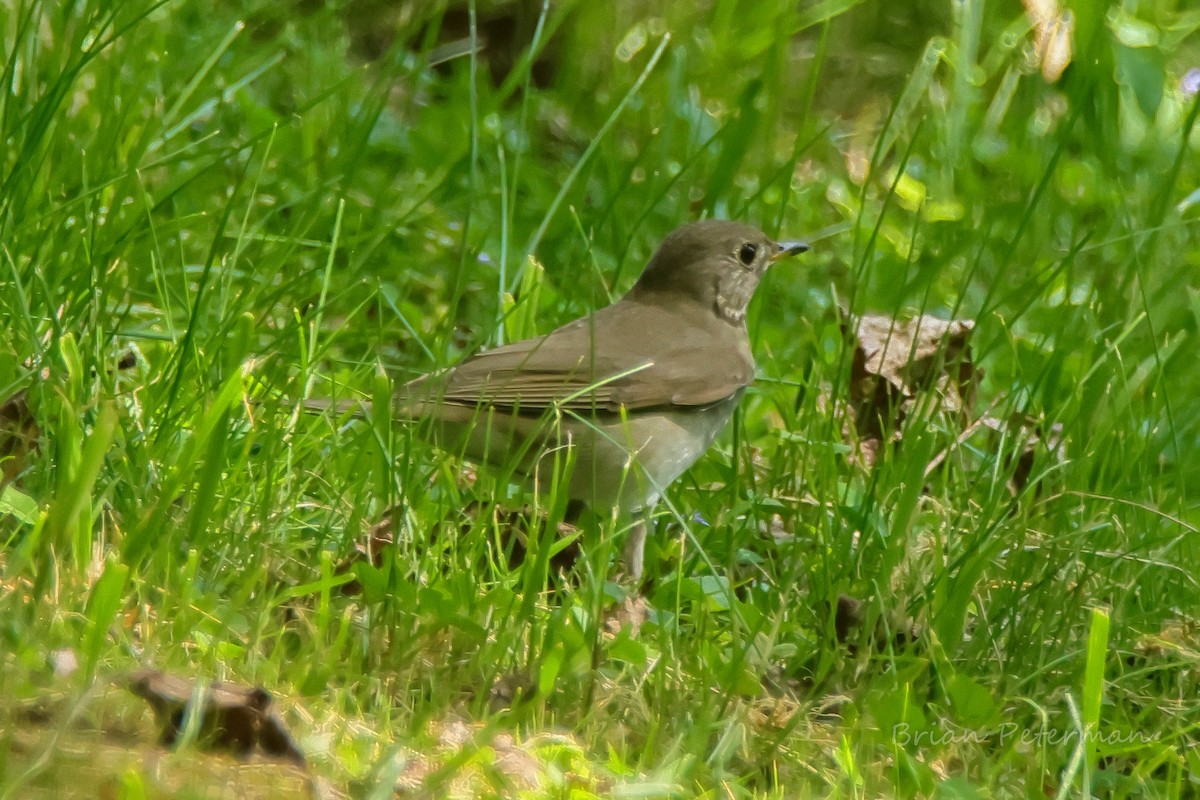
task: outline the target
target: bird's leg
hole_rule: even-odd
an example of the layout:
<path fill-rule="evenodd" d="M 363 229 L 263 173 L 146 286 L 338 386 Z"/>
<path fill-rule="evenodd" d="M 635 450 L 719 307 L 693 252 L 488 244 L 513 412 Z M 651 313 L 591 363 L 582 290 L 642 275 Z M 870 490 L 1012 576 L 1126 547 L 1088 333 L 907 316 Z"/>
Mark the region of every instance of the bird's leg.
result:
<path fill-rule="evenodd" d="M 623 554 L 623 563 L 628 581 L 635 585 L 640 583 L 644 568 L 644 549 L 648 531 L 648 523 L 649 507 L 634 512 L 634 521 L 628 532 Z M 582 501 L 573 499 L 568 502 L 564 515 L 564 521 L 576 525 L 588 505 Z M 592 513 L 595 523 L 600 524 L 600 515 Z"/>
<path fill-rule="evenodd" d="M 625 546 L 624 553 L 625 568 L 632 583 L 636 585 L 641 581 L 644 565 L 644 549 L 648 531 L 646 513 L 643 509 L 636 513 L 636 520 L 629 531 Z"/>

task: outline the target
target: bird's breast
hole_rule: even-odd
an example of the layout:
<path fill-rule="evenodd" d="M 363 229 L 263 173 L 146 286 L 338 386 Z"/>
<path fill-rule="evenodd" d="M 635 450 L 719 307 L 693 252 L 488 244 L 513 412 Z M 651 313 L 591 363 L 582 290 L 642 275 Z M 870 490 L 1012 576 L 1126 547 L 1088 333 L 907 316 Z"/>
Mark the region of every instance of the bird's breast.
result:
<path fill-rule="evenodd" d="M 702 456 L 726 426 L 742 394 L 739 390 L 731 396 L 708 406 L 687 408 L 675 407 L 644 411 L 604 424 L 596 438 L 586 444 L 581 455 L 584 459 L 593 458 L 609 463 L 608 475 L 615 477 L 621 476 L 621 486 L 614 504 L 629 510 L 652 505 L 666 488 Z M 627 469 L 611 469 L 623 462 Z"/>

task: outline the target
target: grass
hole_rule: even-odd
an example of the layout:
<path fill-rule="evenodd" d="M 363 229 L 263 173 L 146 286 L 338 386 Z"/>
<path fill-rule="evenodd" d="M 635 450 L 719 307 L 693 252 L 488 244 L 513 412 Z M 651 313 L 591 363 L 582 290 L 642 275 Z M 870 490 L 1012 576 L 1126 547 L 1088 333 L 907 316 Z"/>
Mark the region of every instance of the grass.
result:
<path fill-rule="evenodd" d="M 424 794 L 564 796 L 1025 796 L 1188 797 L 1197 794 L 1200 567 L 1197 374 L 1196 101 L 1180 84 L 1200 54 L 1200 15 L 1167 2 L 1075 7 L 1073 60 L 1058 83 L 1046 83 L 1025 15 L 1011 4 L 716 3 L 649 12 L 637 3 L 408 8 L 369 4 L 24 2 L 0 11 L 0 319 L 0 400 L 19 396 L 0 434 L 5 481 L 0 515 L 0 797 L 265 797 L 302 791 L 279 767 L 156 749 L 148 713 L 110 679 L 139 665 L 268 687 L 321 780 L 353 797 L 389 797 L 397 783 Z M 698 215 L 737 217 L 813 244 L 812 254 L 768 276 L 749 318 L 761 376 L 720 443 L 671 489 L 650 541 L 640 629 L 615 614 L 639 601 L 615 578 L 621 526 L 593 520 L 572 580 L 552 577 L 553 516 L 529 521 L 527 563 L 510 567 L 511 526 L 498 507 L 557 506 L 433 449 L 380 411 L 362 419 L 301 413 L 304 397 L 367 397 L 386 410 L 390 386 L 489 344 L 546 330 L 620 296 L 664 234 Z M 926 394 L 870 469 L 854 458 L 844 430 L 853 355 L 845 320 L 864 311 L 975 319 L 971 356 L 986 371 L 969 417 L 1032 418 L 1046 440 L 1025 460 L 1015 424 L 964 435 L 967 419 Z M 398 545 L 382 566 L 356 566 L 362 594 L 346 596 L 338 566 L 389 512 Z M 858 601 L 859 625 L 838 630 L 842 596 Z"/>

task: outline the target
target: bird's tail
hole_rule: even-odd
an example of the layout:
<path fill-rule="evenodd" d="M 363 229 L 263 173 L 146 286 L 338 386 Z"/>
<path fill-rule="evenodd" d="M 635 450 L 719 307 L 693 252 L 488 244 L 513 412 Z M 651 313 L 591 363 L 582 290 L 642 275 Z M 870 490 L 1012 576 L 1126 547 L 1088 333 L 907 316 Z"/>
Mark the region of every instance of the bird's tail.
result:
<path fill-rule="evenodd" d="M 371 401 L 354 399 L 344 400 L 332 400 L 325 398 L 311 398 L 303 401 L 302 406 L 306 412 L 314 414 L 322 414 L 331 413 L 337 416 L 350 415 L 360 418 L 366 418 L 371 415 L 372 405 Z"/>
<path fill-rule="evenodd" d="M 441 383 L 429 379 L 440 374 L 435 372 L 434 376 L 423 376 L 395 387 L 390 397 L 390 415 L 398 421 L 413 421 L 439 416 Z M 373 416 L 374 403 L 364 395 L 347 399 L 311 398 L 303 401 L 302 406 L 306 412 L 314 414 L 350 415 L 359 419 Z"/>

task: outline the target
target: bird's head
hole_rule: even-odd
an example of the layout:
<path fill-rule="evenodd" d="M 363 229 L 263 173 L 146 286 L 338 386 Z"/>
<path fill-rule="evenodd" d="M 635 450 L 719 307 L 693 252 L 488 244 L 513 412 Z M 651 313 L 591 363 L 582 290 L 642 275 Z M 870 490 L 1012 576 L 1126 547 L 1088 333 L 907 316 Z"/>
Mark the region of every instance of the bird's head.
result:
<path fill-rule="evenodd" d="M 740 223 L 720 220 L 705 220 L 680 227 L 667 236 L 653 256 L 631 292 L 634 297 L 654 294 L 674 302 L 697 302 L 714 309 L 719 316 L 733 323 L 742 323 L 747 307 L 764 273 L 776 261 L 809 250 L 808 245 L 797 242 L 776 242 L 754 227 Z"/>

